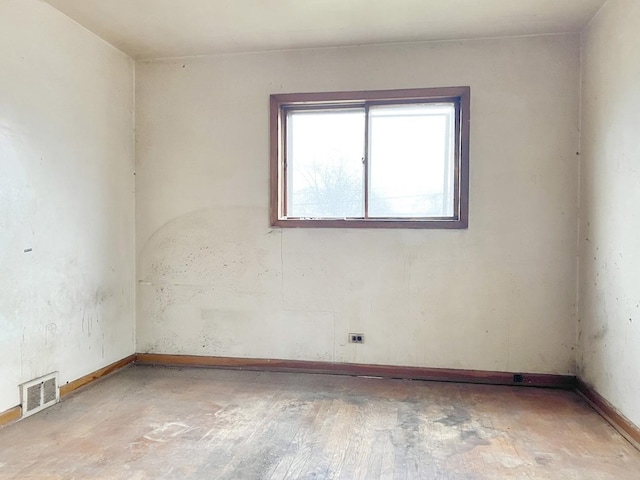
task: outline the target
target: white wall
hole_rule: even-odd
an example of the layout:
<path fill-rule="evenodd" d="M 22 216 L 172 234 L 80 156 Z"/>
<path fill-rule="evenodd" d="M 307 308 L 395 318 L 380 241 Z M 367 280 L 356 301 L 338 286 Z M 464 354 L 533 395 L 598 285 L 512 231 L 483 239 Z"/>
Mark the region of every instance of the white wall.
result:
<path fill-rule="evenodd" d="M 18 384 L 58 369 L 63 384 L 133 353 L 135 320 L 134 213 L 133 61 L 46 4 L 37 0 L 2 0 L 0 8 L 0 412 L 20 403 Z"/>
<path fill-rule="evenodd" d="M 636 425 L 640 425 L 640 384 L 636 381 L 640 370 L 640 86 L 640 3 L 636 0 L 610 0 L 583 33 L 583 80 L 581 170 L 579 342 L 581 347 L 580 376 L 606 398 Z"/>
<path fill-rule="evenodd" d="M 575 372 L 577 182 L 578 175 L 579 37 L 563 35 L 531 38 L 294 51 L 141 62 L 137 65 L 137 150 L 138 352 L 258 357 L 569 374 Z M 465 231 L 271 229 L 268 224 L 268 110 L 270 93 L 427 87 L 470 84 L 472 95 L 470 228 Z M 346 344 L 347 332 L 364 332 L 367 342 L 360 346 Z"/>

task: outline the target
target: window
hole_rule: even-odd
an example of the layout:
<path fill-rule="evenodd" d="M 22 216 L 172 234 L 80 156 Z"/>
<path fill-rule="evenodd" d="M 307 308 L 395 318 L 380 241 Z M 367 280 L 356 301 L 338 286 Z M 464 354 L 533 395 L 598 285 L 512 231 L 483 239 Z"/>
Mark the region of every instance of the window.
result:
<path fill-rule="evenodd" d="M 271 95 L 271 173 L 270 212 L 272 225 L 286 227 L 464 228 L 468 225 L 469 87 L 445 88 L 380 91 Z"/>

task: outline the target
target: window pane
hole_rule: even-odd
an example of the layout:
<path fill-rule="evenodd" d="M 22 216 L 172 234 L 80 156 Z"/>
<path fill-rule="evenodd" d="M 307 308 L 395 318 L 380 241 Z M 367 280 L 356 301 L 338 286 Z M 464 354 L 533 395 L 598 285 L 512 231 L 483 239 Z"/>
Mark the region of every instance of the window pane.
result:
<path fill-rule="evenodd" d="M 413 105 L 371 106 L 370 111 L 370 159 L 369 166 L 370 184 L 369 217 L 453 217 L 455 134 L 454 124 L 455 110 L 454 104 L 415 104 Z"/>
<path fill-rule="evenodd" d="M 287 217 L 335 218 L 364 217 L 364 175 L 363 170 L 365 118 L 364 109 L 351 109 L 303 111 L 292 111 L 288 113 L 287 128 Z"/>

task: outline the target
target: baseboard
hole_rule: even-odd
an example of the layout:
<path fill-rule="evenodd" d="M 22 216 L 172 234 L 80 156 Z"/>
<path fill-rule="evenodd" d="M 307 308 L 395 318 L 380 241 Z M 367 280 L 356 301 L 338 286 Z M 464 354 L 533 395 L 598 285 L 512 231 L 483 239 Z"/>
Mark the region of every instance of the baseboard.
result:
<path fill-rule="evenodd" d="M 91 373 L 66 384 L 60 387 L 60 396 L 63 397 L 82 387 L 91 383 L 122 368 L 136 360 L 136 355 L 133 354 L 129 356 Z"/>
<path fill-rule="evenodd" d="M 483 384 L 574 389 L 576 385 L 574 376 L 562 375 L 517 373 L 486 371 L 395 366 L 307 361 L 242 358 L 226 357 L 137 353 L 136 364 L 146 364 L 171 366 L 210 367 L 232 369 L 273 371 L 278 372 L 317 373 L 362 376 L 376 376 L 388 378 Z"/>
<path fill-rule="evenodd" d="M 22 415 L 22 410 L 21 406 L 17 406 L 0 413 L 0 427 L 16 421 L 20 419 Z"/>
<path fill-rule="evenodd" d="M 603 397 L 592 387 L 578 377 L 577 382 L 576 391 L 584 397 L 591 406 L 636 448 L 640 451 L 640 428 L 623 415 L 610 403 Z"/>

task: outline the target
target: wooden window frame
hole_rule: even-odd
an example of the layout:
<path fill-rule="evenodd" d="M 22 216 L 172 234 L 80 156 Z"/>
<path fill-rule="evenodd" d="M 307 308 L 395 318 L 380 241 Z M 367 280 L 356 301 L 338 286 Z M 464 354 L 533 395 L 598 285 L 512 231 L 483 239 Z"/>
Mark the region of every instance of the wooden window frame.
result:
<path fill-rule="evenodd" d="M 313 93 L 276 94 L 270 95 L 270 224 L 277 227 L 310 228 L 359 228 L 466 229 L 468 225 L 469 193 L 469 141 L 470 119 L 470 87 L 465 86 L 435 88 L 390 90 L 360 91 Z M 333 107 L 362 106 L 386 104 L 434 103 L 449 102 L 455 104 L 454 207 L 454 215 L 450 217 L 388 218 L 373 218 L 319 219 L 286 218 L 283 214 L 286 203 L 285 170 L 286 114 L 289 109 L 304 107 Z M 369 201 L 367 195 L 368 180 L 365 180 L 365 202 Z M 369 162 L 365 160 L 365 170 Z"/>

